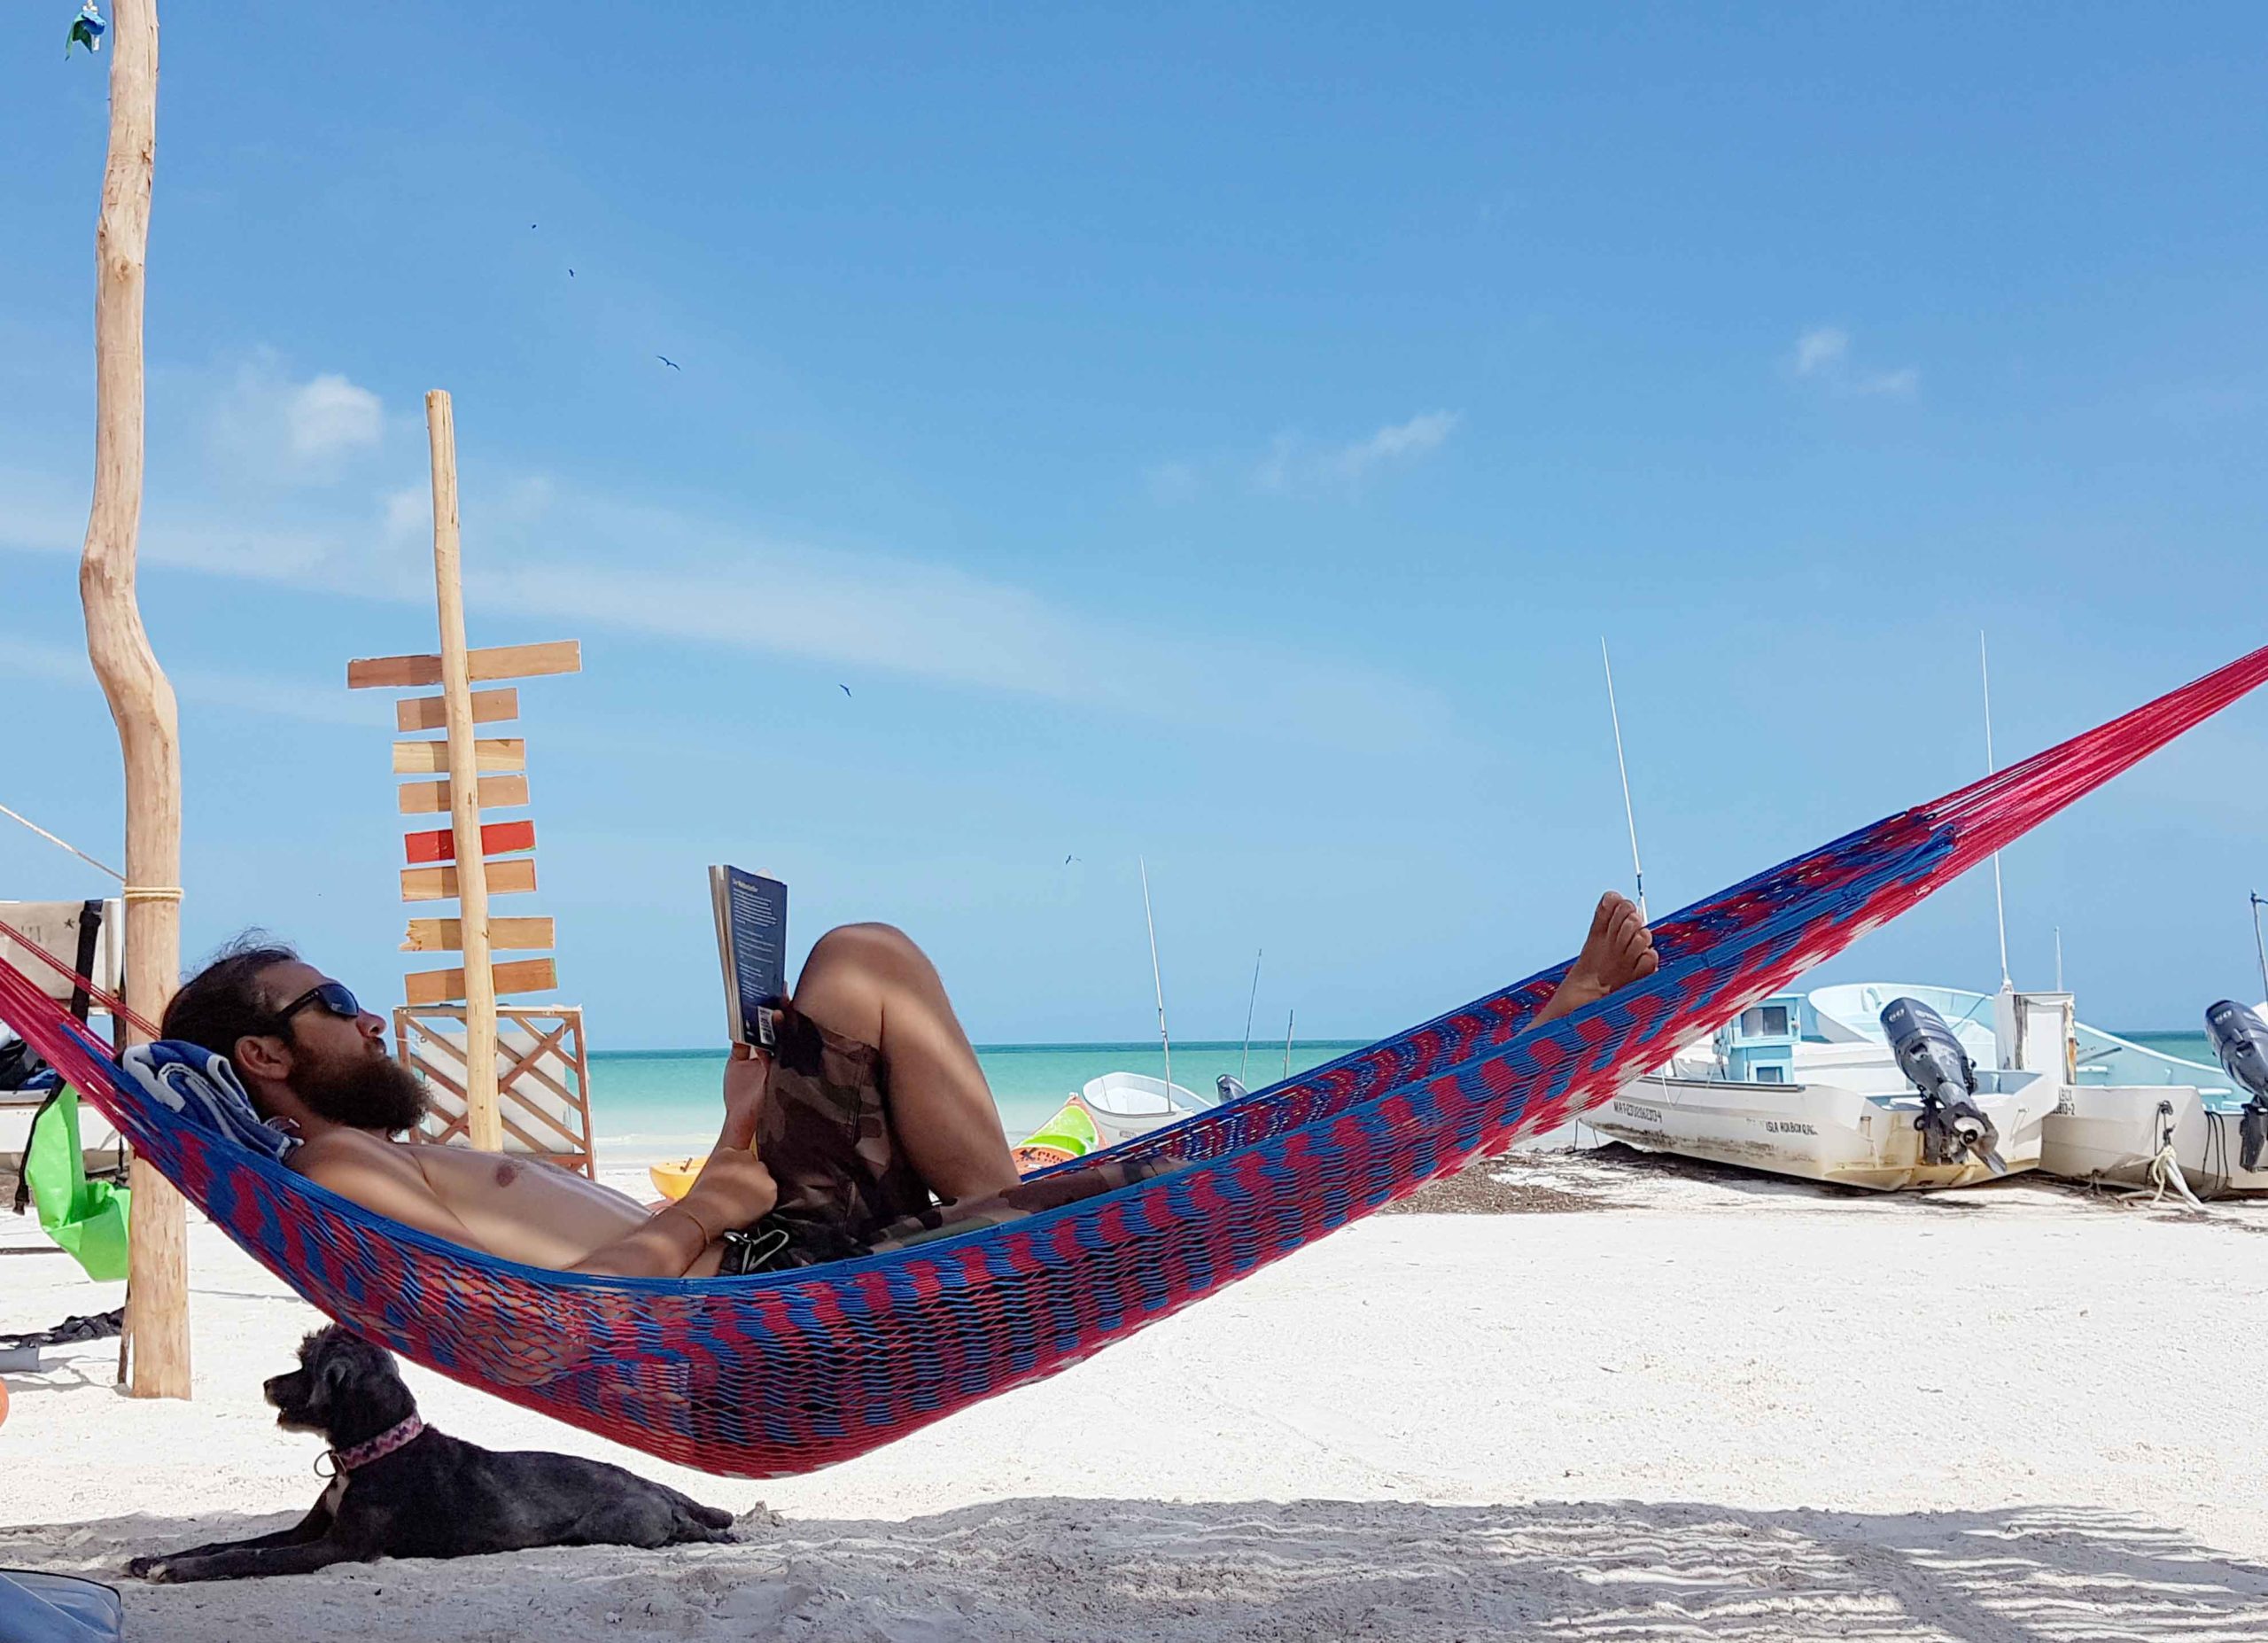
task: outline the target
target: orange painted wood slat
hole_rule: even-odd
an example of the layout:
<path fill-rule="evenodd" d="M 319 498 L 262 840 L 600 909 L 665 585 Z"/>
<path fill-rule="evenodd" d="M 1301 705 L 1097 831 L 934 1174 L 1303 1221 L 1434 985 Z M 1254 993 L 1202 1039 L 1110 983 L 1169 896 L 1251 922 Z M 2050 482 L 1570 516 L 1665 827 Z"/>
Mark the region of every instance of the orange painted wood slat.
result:
<path fill-rule="evenodd" d="M 460 893 L 456 868 L 453 866 L 408 868 L 401 871 L 401 899 L 406 902 L 429 901 L 456 898 Z M 487 889 L 491 896 L 530 892 L 538 889 L 536 866 L 532 857 L 509 857 L 486 863 Z"/>
<path fill-rule="evenodd" d="M 397 729 L 404 733 L 446 729 L 446 699 L 439 697 L 403 697 L 396 702 Z M 470 697 L 475 723 L 506 722 L 519 717 L 517 689 L 507 687 L 496 689 L 472 691 Z"/>
<path fill-rule="evenodd" d="M 465 971 L 460 968 L 405 974 L 405 1002 L 414 1007 L 463 1001 L 465 994 Z M 509 962 L 490 966 L 497 994 L 554 989 L 557 985 L 555 961 L 548 958 Z"/>
<path fill-rule="evenodd" d="M 533 822 L 523 820 L 483 824 L 479 833 L 484 858 L 535 848 L 536 839 Z M 415 832 L 405 836 L 406 860 L 410 864 L 454 861 L 456 855 L 454 830 L 446 829 Z"/>
<path fill-rule="evenodd" d="M 404 814 L 445 813 L 450 809 L 450 781 L 405 783 L 399 790 L 399 809 Z M 477 801 L 482 808 L 521 806 L 530 803 L 527 779 L 523 775 L 501 775 L 478 778 L 477 789 Z"/>

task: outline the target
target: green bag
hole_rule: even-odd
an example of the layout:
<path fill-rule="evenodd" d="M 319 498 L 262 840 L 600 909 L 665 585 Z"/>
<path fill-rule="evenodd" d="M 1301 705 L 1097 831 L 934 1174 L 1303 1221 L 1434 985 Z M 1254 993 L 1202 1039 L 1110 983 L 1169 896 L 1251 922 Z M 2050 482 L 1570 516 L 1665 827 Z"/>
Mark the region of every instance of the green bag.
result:
<path fill-rule="evenodd" d="M 128 1271 L 129 1191 L 107 1181 L 89 1181 L 85 1175 L 76 1093 L 66 1084 L 35 1119 L 24 1152 L 23 1173 L 43 1227 L 55 1243 L 75 1258 L 90 1278 L 101 1282 L 124 1280 Z"/>

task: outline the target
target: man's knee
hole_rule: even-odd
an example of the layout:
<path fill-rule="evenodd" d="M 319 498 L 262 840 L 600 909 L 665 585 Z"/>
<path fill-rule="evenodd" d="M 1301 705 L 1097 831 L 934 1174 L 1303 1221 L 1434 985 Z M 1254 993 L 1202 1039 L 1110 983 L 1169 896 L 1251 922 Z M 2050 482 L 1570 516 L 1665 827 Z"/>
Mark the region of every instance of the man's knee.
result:
<path fill-rule="evenodd" d="M 838 926 L 827 931 L 813 945 L 809 962 L 815 965 L 831 966 L 846 964 L 869 969 L 895 970 L 914 962 L 927 964 L 927 957 L 905 932 L 892 925 L 878 923 L 862 923 Z"/>

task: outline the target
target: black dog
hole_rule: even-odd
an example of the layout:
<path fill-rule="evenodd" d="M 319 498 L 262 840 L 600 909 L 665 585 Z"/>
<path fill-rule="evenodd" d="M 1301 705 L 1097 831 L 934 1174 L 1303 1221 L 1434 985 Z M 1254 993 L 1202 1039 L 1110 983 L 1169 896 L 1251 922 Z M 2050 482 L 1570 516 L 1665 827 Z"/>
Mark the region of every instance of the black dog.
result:
<path fill-rule="evenodd" d="M 343 1561 L 370 1561 L 384 1556 L 449 1558 L 558 1545 L 625 1545 L 649 1548 L 680 1543 L 729 1541 L 734 1517 L 612 1465 L 544 1452 L 491 1452 L 425 1428 L 388 1351 L 335 1326 L 308 1335 L 299 1348 L 300 1368 L 264 1382 L 265 1394 L 285 1429 L 316 1431 L 329 1438 L 338 1474 L 304 1522 L 275 1534 L 129 1561 L 128 1574 L 154 1581 L 178 1582 L 310 1572 Z"/>

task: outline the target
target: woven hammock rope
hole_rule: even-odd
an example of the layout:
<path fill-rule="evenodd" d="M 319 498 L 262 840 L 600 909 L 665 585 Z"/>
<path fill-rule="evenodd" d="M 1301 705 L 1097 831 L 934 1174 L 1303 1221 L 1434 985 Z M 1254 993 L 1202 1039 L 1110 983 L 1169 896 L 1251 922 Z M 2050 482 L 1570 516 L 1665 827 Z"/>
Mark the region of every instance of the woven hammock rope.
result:
<path fill-rule="evenodd" d="M 985 1398 L 1055 1372 L 1433 1180 L 1603 1102 L 1623 1082 L 1842 949 L 2268 678 L 2265 648 L 2122 717 L 1929 805 L 1901 812 L 1658 923 L 1658 974 L 1532 1032 L 1520 1031 L 1566 971 L 1563 964 L 1366 1049 L 1116 1149 L 1109 1156 L 1175 1155 L 1189 1166 L 1113 1194 L 905 1250 L 781 1274 L 711 1280 L 610 1279 L 532 1269 L 446 1242 L 382 1219 L 152 1104 L 66 1025 L 67 1017 L 22 975 L 0 963 L 0 1012 L 244 1250 L 332 1318 L 441 1373 L 664 1459 L 720 1475 L 764 1478 L 806 1471 L 851 1458 Z"/>

